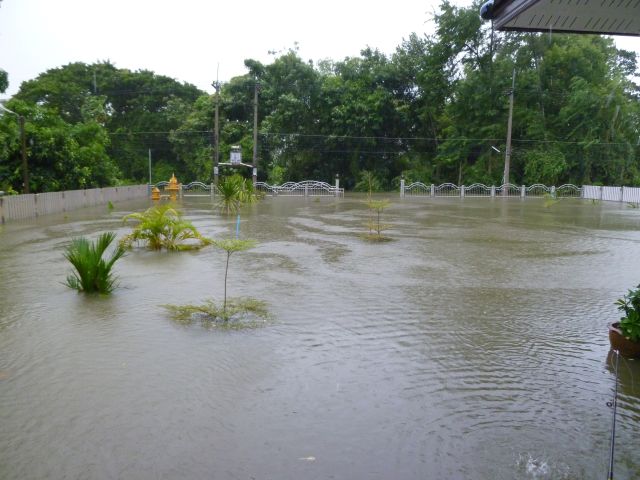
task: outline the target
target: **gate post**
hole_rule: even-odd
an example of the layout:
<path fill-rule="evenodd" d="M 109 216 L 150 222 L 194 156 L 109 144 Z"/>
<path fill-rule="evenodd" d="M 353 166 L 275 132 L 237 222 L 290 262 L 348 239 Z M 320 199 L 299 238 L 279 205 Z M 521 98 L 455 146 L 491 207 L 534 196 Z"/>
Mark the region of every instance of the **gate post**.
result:
<path fill-rule="evenodd" d="M 495 185 L 492 185 L 491 188 L 491 197 L 495 197 L 496 193 L 496 189 Z"/>
<path fill-rule="evenodd" d="M 465 186 L 463 185 L 461 185 L 460 190 L 460 197 L 463 198 L 465 197 Z"/>
<path fill-rule="evenodd" d="M 336 173 L 335 178 L 335 187 L 336 191 L 335 192 L 335 196 L 338 197 L 339 195 L 339 187 L 340 183 L 339 178 L 339 174 Z"/>
<path fill-rule="evenodd" d="M 400 197 L 403 198 L 404 198 L 405 194 L 405 181 L 404 176 L 402 176 L 400 182 Z"/>
<path fill-rule="evenodd" d="M 435 185 L 433 184 L 431 184 L 431 197 L 435 197 Z"/>
<path fill-rule="evenodd" d="M 522 185 L 521 188 L 521 198 L 524 198 L 526 193 L 525 185 Z"/>

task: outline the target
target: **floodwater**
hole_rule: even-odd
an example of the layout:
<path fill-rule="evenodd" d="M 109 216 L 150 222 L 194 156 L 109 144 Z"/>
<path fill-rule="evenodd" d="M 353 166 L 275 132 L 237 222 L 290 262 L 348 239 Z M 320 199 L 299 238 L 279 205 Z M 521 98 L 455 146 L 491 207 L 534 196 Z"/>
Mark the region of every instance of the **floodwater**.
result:
<path fill-rule="evenodd" d="M 606 403 L 612 400 L 615 378 L 608 354 L 607 324 L 619 318 L 613 301 L 640 282 L 640 211 L 624 205 L 565 200 L 547 208 L 539 199 L 401 199 L 391 196 L 392 203 L 382 216 L 393 242 L 368 243 L 359 236 L 368 216 L 361 198 L 268 198 L 242 214 L 241 237 L 259 240 L 257 248 L 231 256 L 229 294 L 267 300 L 274 318 L 263 328 L 231 331 L 179 326 L 170 320 L 160 305 L 196 303 L 222 296 L 225 253 L 210 248 L 195 252 L 167 253 L 134 250 L 115 265 L 121 286 L 109 297 L 84 296 L 62 285 L 69 269 L 62 252 L 72 237 L 114 230 L 120 237 L 130 230 L 120 222 L 123 215 L 146 208 L 147 202 L 120 203 L 112 213 L 104 207 L 0 225 L 0 479 L 21 479 L 603 479 L 607 475 L 612 413 Z M 621 361 L 614 472 L 616 479 L 640 478 L 640 362 Z M 208 197 L 183 199 L 183 211 L 206 236 L 232 237 L 236 221 L 213 213 Z"/>

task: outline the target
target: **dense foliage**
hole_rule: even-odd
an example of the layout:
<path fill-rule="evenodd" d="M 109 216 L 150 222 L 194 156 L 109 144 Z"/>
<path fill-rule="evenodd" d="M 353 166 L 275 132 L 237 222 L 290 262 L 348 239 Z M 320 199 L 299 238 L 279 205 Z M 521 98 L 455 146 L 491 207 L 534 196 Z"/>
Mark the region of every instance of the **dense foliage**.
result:
<path fill-rule="evenodd" d="M 397 188 L 401 174 L 409 181 L 500 184 L 502 180 L 509 97 L 514 69 L 515 76 L 511 181 L 518 183 L 592 183 L 640 185 L 638 146 L 640 119 L 635 54 L 616 49 L 612 39 L 599 36 L 494 32 L 478 18 L 478 4 L 461 9 L 444 0 L 434 17 L 435 33 L 431 36 L 411 35 L 389 56 L 367 47 L 359 56 L 336 61 L 304 62 L 294 49 L 278 56 L 269 65 L 246 59 L 248 73 L 223 84 L 219 96 L 205 94 L 192 86 L 149 72 L 118 69 L 108 62 L 92 64 L 76 63 L 48 71 L 24 85 L 6 106 L 26 117 L 32 190 L 40 191 L 148 181 L 149 153 L 151 149 L 154 181 L 168 178 L 173 171 L 183 182 L 212 178 L 214 105 L 219 100 L 221 161 L 228 160 L 231 145 L 241 145 L 244 160 L 253 158 L 253 89 L 259 84 L 258 178 L 273 183 L 311 179 L 330 181 L 339 173 L 343 187 L 355 188 L 362 171 L 373 172 L 380 189 Z M 19 189 L 21 179 L 19 133 L 15 117 L 7 115 L 0 118 L 0 181 Z"/>

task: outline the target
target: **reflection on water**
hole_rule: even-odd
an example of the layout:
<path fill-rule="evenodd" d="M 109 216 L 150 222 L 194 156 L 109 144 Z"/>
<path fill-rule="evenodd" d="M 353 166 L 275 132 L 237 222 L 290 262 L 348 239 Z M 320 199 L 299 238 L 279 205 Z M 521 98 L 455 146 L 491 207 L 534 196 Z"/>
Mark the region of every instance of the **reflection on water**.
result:
<path fill-rule="evenodd" d="M 234 255 L 229 271 L 229 294 L 267 300 L 276 322 L 261 330 L 213 331 L 175 326 L 160 306 L 167 303 L 188 304 L 222 296 L 225 254 L 213 249 L 178 253 L 133 251 L 115 266 L 121 285 L 111 297 L 85 297 L 63 286 L 68 267 L 61 254 L 71 237 L 113 230 L 124 236 L 123 215 L 147 207 L 145 202 L 118 204 L 114 212 L 99 208 L 4 225 L 0 233 L 0 478 L 318 479 L 335 478 L 400 479 L 599 479 L 607 474 L 611 411 L 605 404 L 612 398 L 614 379 L 608 359 L 607 323 L 618 319 L 613 301 L 640 282 L 640 212 L 617 205 L 564 200 L 549 208 L 536 199 L 395 199 L 383 215 L 393 242 L 372 245 L 360 239 L 368 215 L 361 199 L 268 198 L 242 215 L 241 235 L 259 240 L 258 248 Z M 640 474 L 636 444 L 640 429 L 640 368 L 637 362 L 621 362 L 616 452 L 616 478 L 637 478 Z M 233 236 L 235 219 L 214 215 L 208 198 L 188 198 L 182 204 L 188 218 L 208 237 Z"/>

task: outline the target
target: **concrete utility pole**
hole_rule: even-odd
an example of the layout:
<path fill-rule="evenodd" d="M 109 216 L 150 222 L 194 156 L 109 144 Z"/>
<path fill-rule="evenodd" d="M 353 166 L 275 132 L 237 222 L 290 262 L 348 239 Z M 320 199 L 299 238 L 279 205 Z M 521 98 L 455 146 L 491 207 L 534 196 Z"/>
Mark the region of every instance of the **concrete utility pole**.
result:
<path fill-rule="evenodd" d="M 212 85 L 215 89 L 216 93 L 215 100 L 215 110 L 214 133 L 214 148 L 213 169 L 213 183 L 217 186 L 218 182 L 219 168 L 218 170 L 219 158 L 219 96 L 220 84 L 217 79 Z"/>
<path fill-rule="evenodd" d="M 257 182 L 257 169 L 258 135 L 258 93 L 260 86 L 256 77 L 256 81 L 254 89 L 254 119 L 253 146 L 252 173 L 252 179 L 254 186 Z"/>
<path fill-rule="evenodd" d="M 508 122 L 507 133 L 507 137 L 505 153 L 505 162 L 503 180 L 503 185 L 509 183 L 511 149 L 512 121 L 514 100 L 515 80 L 515 76 L 516 72 L 514 67 L 512 78 L 512 87 L 510 93 L 510 101 Z"/>

